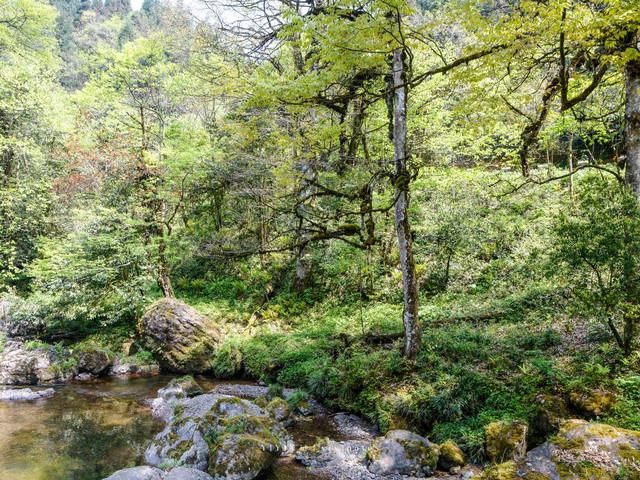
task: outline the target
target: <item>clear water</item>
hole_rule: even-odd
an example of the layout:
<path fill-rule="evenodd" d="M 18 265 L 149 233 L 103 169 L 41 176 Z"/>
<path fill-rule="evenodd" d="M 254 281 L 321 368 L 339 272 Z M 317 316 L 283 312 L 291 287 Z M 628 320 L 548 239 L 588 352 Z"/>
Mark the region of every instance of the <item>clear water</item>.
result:
<path fill-rule="evenodd" d="M 159 376 L 154 377 L 127 379 L 113 379 L 87 384 L 72 384 L 56 387 L 56 393 L 53 397 L 32 402 L 0 402 L 0 480 L 98 480 L 121 468 L 135 465 L 140 458 L 146 443 L 162 426 L 151 417 L 149 409 L 144 400 L 155 396 L 156 391 L 167 383 L 170 377 Z"/>
<path fill-rule="evenodd" d="M 55 387 L 56 393 L 53 397 L 32 402 L 0 402 L 0 480 L 100 480 L 119 469 L 140 464 L 143 452 L 148 442 L 163 426 L 152 418 L 146 400 L 155 397 L 158 389 L 166 385 L 172 377 L 162 375 L 153 377 L 122 379 L 107 379 L 94 383 L 72 384 Z M 326 418 L 319 416 L 299 423 L 291 432 L 298 446 L 314 443 L 318 437 L 338 435 Z M 269 480 L 303 480 L 319 478 L 291 459 L 281 458 L 264 477 Z M 199 377 L 198 382 L 207 390 L 217 383 Z"/>

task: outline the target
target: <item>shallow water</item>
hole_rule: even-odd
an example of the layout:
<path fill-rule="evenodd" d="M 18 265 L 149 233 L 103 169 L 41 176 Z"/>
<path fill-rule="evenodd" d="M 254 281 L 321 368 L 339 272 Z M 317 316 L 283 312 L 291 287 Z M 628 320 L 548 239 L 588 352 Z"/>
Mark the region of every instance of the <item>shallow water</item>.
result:
<path fill-rule="evenodd" d="M 149 408 L 144 401 L 155 396 L 156 391 L 167 383 L 171 377 L 158 376 L 144 378 L 122 379 L 110 379 L 94 383 L 72 384 L 56 387 L 56 393 L 53 397 L 32 402 L 0 402 L 0 480 L 100 480 L 117 469 L 135 465 L 140 458 L 146 444 L 161 427 L 160 423 L 152 419 Z"/>
<path fill-rule="evenodd" d="M 153 377 L 123 379 L 111 378 L 92 383 L 71 384 L 55 387 L 56 393 L 53 397 L 30 402 L 0 402 L 0 480 L 100 480 L 119 469 L 139 464 L 146 445 L 161 428 L 161 423 L 153 419 L 145 400 L 154 398 L 158 389 L 166 385 L 172 377 L 162 375 Z M 301 421 L 290 430 L 297 446 L 313 444 L 320 436 L 336 438 L 340 436 L 326 416 L 321 415 Z M 320 479 L 289 458 L 281 458 L 264 478 L 270 480 L 297 480 Z M 217 382 L 198 377 L 198 382 L 207 390 L 213 388 Z"/>

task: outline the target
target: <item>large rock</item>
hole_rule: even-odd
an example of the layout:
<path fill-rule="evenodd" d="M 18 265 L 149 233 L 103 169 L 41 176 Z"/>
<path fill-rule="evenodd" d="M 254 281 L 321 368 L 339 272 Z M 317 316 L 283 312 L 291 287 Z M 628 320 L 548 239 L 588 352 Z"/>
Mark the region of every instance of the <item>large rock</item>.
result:
<path fill-rule="evenodd" d="M 267 469 L 282 452 L 292 449 L 291 441 L 285 429 L 269 412 L 250 401 L 232 396 L 212 393 L 199 395 L 189 398 L 184 391 L 174 385 L 161 390 L 163 396 L 153 401 L 153 412 L 167 423 L 163 431 L 159 433 L 146 451 L 144 457 L 147 464 L 154 466 L 173 464 L 209 472 L 215 480 L 251 480 Z"/>
<path fill-rule="evenodd" d="M 91 347 L 77 353 L 78 367 L 79 372 L 88 373 L 94 375 L 100 375 L 106 373 L 108 369 L 112 366 L 112 356 L 106 351 L 97 347 Z"/>
<path fill-rule="evenodd" d="M 536 411 L 532 425 L 534 440 L 540 440 L 542 441 L 559 430 L 560 423 L 569 417 L 567 406 L 563 398 L 558 396 L 545 394 L 541 394 L 536 397 Z"/>
<path fill-rule="evenodd" d="M 528 452 L 525 459 L 519 462 L 512 461 L 495 466 L 484 472 L 481 478 L 487 480 L 600 480 L 636 479 L 640 478 L 640 432 L 620 429 L 605 424 L 591 423 L 581 420 L 570 420 L 562 423 L 558 435 L 552 439 Z"/>
<path fill-rule="evenodd" d="M 371 442 L 366 440 L 350 440 L 338 441 L 325 438 L 319 440 L 313 445 L 300 448 L 295 455 L 296 460 L 319 474 L 320 478 L 336 478 L 354 480 L 372 480 L 377 477 L 367 469 L 367 451 L 370 446 Z M 389 476 L 389 480 L 394 480 L 399 476 Z"/>
<path fill-rule="evenodd" d="M 525 456 L 527 448 L 527 437 L 528 427 L 526 423 L 518 421 L 511 422 L 501 421 L 489 423 L 485 428 L 485 448 L 487 456 L 492 462 L 504 462 L 510 460 L 519 460 Z"/>
<path fill-rule="evenodd" d="M 166 386 L 158 390 L 158 397 L 166 400 L 187 398 L 202 394 L 204 392 L 201 387 L 192 376 L 186 376 L 172 379 Z"/>
<path fill-rule="evenodd" d="M 67 362 L 67 358 L 64 354 L 59 359 L 55 353 L 48 345 L 32 343 L 24 343 L 20 341 L 9 340 L 0 354 L 0 384 L 9 385 L 29 385 L 58 383 L 68 381 L 76 374 L 77 370 L 73 362 Z"/>
<path fill-rule="evenodd" d="M 220 341 L 220 335 L 218 331 L 207 324 L 207 320 L 193 308 L 182 302 L 174 299 L 161 299 L 153 304 L 142 317 L 139 324 L 139 332 L 145 345 L 157 358 L 162 368 L 168 371 L 183 373 L 193 373 L 209 371 L 211 367 L 211 359 Z"/>
<path fill-rule="evenodd" d="M 369 463 L 368 469 L 375 475 L 387 475 L 396 474 L 416 476 L 429 476 L 435 471 L 439 456 L 439 447 L 423 437 L 406 430 L 391 430 L 383 437 L 377 438 L 368 449 L 367 456 Z"/>

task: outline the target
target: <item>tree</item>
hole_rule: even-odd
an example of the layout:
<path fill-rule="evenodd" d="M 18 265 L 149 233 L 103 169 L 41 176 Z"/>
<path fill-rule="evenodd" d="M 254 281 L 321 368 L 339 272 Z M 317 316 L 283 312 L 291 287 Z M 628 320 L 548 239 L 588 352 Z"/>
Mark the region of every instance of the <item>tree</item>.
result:
<path fill-rule="evenodd" d="M 405 61 L 406 52 L 401 48 L 397 48 L 393 51 L 392 64 L 393 94 L 393 133 L 395 173 L 395 222 L 400 254 L 400 263 L 403 280 L 403 295 L 404 299 L 403 320 L 405 334 L 404 343 L 404 354 L 407 358 L 414 359 L 418 353 L 421 345 L 421 331 L 419 323 L 418 292 L 417 278 L 413 253 L 413 241 L 409 217 L 409 193 L 410 173 L 408 169 L 409 153 L 407 146 L 407 110 L 408 76 Z"/>
<path fill-rule="evenodd" d="M 560 216 L 556 229 L 556 246 L 555 259 L 568 268 L 567 274 L 575 281 L 573 288 L 574 293 L 587 312 L 608 326 L 619 347 L 627 357 L 634 348 L 640 322 L 640 290 L 640 206 L 632 193 L 622 185 L 592 175 L 577 195 L 575 207 L 568 206 L 568 212 Z"/>

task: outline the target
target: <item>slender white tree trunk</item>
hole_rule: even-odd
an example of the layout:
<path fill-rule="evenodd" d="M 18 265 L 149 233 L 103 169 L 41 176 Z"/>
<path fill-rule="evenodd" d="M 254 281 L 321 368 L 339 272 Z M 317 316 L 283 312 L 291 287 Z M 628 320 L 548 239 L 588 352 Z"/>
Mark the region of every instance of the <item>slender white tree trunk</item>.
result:
<path fill-rule="evenodd" d="M 405 337 L 404 348 L 404 355 L 411 359 L 415 358 L 420 348 L 421 342 L 421 333 L 418 316 L 418 292 L 417 281 L 413 251 L 413 243 L 408 214 L 410 200 L 409 195 L 410 177 L 407 166 L 408 157 L 407 138 L 407 100 L 406 69 L 404 58 L 404 53 L 400 48 L 393 51 L 392 74 L 394 93 L 393 97 L 394 101 L 393 108 L 394 112 L 393 135 L 394 150 L 396 199 L 395 210 L 395 223 L 400 255 L 400 263 L 402 274 L 404 303 L 403 320 Z"/>
<path fill-rule="evenodd" d="M 625 132 L 626 176 L 626 182 L 639 200 L 640 198 L 640 60 L 635 59 L 626 64 L 625 70 L 625 90 L 626 94 L 625 111 Z M 640 34 L 636 32 L 634 35 L 631 43 L 633 47 L 640 49 Z"/>

